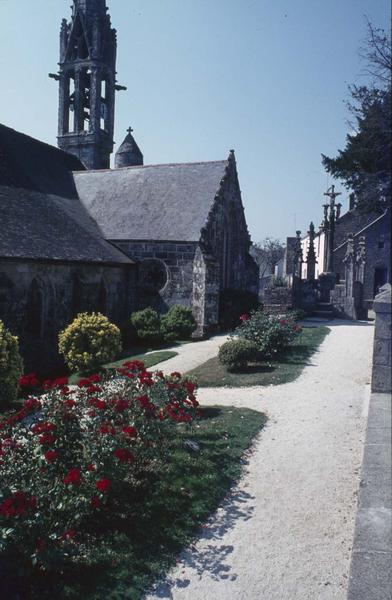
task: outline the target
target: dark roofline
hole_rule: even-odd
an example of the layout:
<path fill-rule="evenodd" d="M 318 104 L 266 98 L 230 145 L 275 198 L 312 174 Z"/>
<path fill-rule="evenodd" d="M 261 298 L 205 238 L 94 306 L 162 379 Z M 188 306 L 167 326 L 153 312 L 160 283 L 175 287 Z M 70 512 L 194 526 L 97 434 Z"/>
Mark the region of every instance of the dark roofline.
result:
<path fill-rule="evenodd" d="M 146 165 L 139 165 L 110 169 L 102 169 L 79 171 L 73 171 L 73 173 L 78 174 L 98 173 L 107 172 L 114 172 L 122 170 L 145 169 L 155 167 L 180 166 L 189 165 L 189 166 L 194 165 L 210 164 L 227 163 L 229 159 L 221 159 L 223 160 L 207 161 L 199 161 L 180 163 L 161 163 Z"/>
<path fill-rule="evenodd" d="M 372 227 L 386 216 L 387 216 L 389 211 L 387 208 L 384 212 L 359 231 L 353 234 L 353 238 L 355 238 L 362 234 L 364 232 Z M 346 245 L 348 241 L 347 239 L 343 242 L 333 250 L 334 252 L 340 249 Z"/>
<path fill-rule="evenodd" d="M 118 249 L 125 254 L 121 248 L 117 248 L 117 243 L 125 243 L 129 242 L 134 243 L 147 243 L 160 244 L 164 243 L 173 244 L 185 244 L 198 245 L 200 242 L 200 240 L 194 241 L 196 240 L 186 240 L 182 239 L 180 240 L 162 239 L 142 238 L 144 239 L 134 238 L 108 238 L 106 241 L 112 244 Z"/>
<path fill-rule="evenodd" d="M 84 266 L 105 266 L 119 268 L 126 268 L 133 267 L 138 263 L 125 255 L 128 259 L 128 262 L 100 261 L 92 261 L 73 259 L 75 260 L 70 260 L 50 258 L 41 258 L 17 256 L 4 256 L 0 255 L 0 261 L 20 262 L 35 263 L 41 263 L 57 265 Z"/>
<path fill-rule="evenodd" d="M 50 144 L 25 133 L 19 131 L 0 122 L 0 128 L 3 127 L 13 132 L 22 137 L 27 138 L 32 141 L 32 143 L 38 144 L 45 147 L 49 149 L 53 152 L 54 151 L 67 157 L 71 157 L 80 162 L 78 158 L 74 155 L 61 149 L 56 146 Z M 84 164 L 80 163 L 84 171 L 85 169 Z M 78 171 L 72 171 L 75 172 L 80 172 Z"/>

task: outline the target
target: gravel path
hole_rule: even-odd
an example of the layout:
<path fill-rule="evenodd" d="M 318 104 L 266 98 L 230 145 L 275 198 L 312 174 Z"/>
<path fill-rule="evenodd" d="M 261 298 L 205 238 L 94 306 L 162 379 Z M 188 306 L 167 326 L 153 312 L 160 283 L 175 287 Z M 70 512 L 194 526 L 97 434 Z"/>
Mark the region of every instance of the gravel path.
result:
<path fill-rule="evenodd" d="M 300 377 L 293 383 L 265 388 L 208 388 L 198 391 L 201 404 L 220 404 L 249 407 L 267 413 L 269 422 L 256 441 L 247 459 L 244 476 L 223 504 L 212 517 L 195 545 L 182 553 L 176 567 L 165 582 L 161 582 L 149 599 L 206 600 L 345 600 L 364 438 L 367 404 L 370 393 L 370 375 L 373 329 L 370 324 L 336 321 L 329 324 L 331 331 Z M 178 368 L 184 370 L 178 360 Z"/>
<path fill-rule="evenodd" d="M 218 354 L 219 346 L 223 344 L 228 338 L 227 334 L 221 334 L 204 341 L 186 343 L 179 346 L 173 346 L 164 350 L 172 350 L 178 353 L 178 355 L 155 366 L 151 369 L 158 369 L 167 374 L 177 371 L 184 373 L 198 366 Z"/>

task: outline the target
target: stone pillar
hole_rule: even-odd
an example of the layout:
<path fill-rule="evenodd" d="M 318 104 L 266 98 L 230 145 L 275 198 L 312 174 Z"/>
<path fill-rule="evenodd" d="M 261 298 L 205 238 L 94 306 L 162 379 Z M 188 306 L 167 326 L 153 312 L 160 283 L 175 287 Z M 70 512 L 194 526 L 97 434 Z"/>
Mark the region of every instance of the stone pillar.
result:
<path fill-rule="evenodd" d="M 297 230 L 296 233 L 296 238 L 294 256 L 294 262 L 293 275 L 297 277 L 301 280 L 302 276 L 302 269 L 303 257 L 301 241 L 301 231 Z"/>
<path fill-rule="evenodd" d="M 77 134 L 83 130 L 84 117 L 83 113 L 84 109 L 83 105 L 82 82 L 82 73 L 80 69 L 75 69 L 75 98 L 74 102 L 75 120 L 75 127 L 74 129 Z"/>
<path fill-rule="evenodd" d="M 309 228 L 308 234 L 309 238 L 309 243 L 306 260 L 307 264 L 307 281 L 314 281 L 315 277 L 316 256 L 315 252 L 314 245 L 315 230 L 313 222 L 311 222 Z"/>
<path fill-rule="evenodd" d="M 99 70 L 96 66 L 91 67 L 90 95 L 90 132 L 99 132 L 100 128 L 101 108 L 101 74 Z"/>
<path fill-rule="evenodd" d="M 357 252 L 356 255 L 356 273 L 355 279 L 363 284 L 364 284 L 365 275 L 366 253 L 366 240 L 365 236 L 361 236 L 359 239 Z"/>
<path fill-rule="evenodd" d="M 353 294 L 354 274 L 354 239 L 352 234 L 348 234 L 347 243 L 347 247 L 345 256 L 343 260 L 345 267 L 345 277 L 346 293 L 346 297 L 352 298 Z"/>
<path fill-rule="evenodd" d="M 58 127 L 58 135 L 61 136 L 65 134 L 69 133 L 69 118 L 70 104 L 69 100 L 70 92 L 70 74 L 67 72 L 63 72 L 59 77 L 59 104 Z"/>
<path fill-rule="evenodd" d="M 380 293 L 376 297 L 373 304 L 373 308 L 376 314 L 375 325 L 375 331 L 373 353 L 372 386 L 371 384 L 372 392 L 378 392 L 391 393 L 392 389 L 391 376 L 391 284 L 386 284 L 380 289 Z"/>

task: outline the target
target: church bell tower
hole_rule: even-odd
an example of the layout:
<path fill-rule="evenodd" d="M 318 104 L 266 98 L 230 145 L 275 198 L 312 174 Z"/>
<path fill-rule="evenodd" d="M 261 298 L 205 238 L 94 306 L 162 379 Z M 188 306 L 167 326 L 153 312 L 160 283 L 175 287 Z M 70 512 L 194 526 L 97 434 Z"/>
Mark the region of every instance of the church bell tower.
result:
<path fill-rule="evenodd" d="M 60 36 L 60 57 L 58 74 L 50 74 L 59 84 L 58 147 L 77 156 L 88 169 L 110 169 L 110 156 L 113 150 L 115 103 L 115 91 L 127 89 L 116 84 L 116 55 L 117 47 L 116 30 L 112 28 L 110 17 L 107 13 L 106 0 L 73 0 L 71 21 L 62 20 Z"/>

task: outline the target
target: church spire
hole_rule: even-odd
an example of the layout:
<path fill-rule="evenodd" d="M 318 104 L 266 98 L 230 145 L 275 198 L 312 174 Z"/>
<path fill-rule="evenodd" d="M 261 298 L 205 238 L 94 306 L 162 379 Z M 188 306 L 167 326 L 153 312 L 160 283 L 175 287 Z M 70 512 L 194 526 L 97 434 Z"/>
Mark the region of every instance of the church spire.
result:
<path fill-rule="evenodd" d="M 71 21 L 63 20 L 60 33 L 60 67 L 58 75 L 49 75 L 59 81 L 59 111 L 58 144 L 60 148 L 76 155 L 88 169 L 96 169 L 109 168 L 113 146 L 115 103 L 115 92 L 125 88 L 116 84 L 116 57 L 117 47 L 116 30 L 112 28 L 105 0 L 74 0 Z"/>
<path fill-rule="evenodd" d="M 132 134 L 133 130 L 130 126 L 127 131 L 127 135 L 116 153 L 115 158 L 115 167 L 118 168 L 143 165 L 144 160 L 143 155 L 134 138 Z"/>

